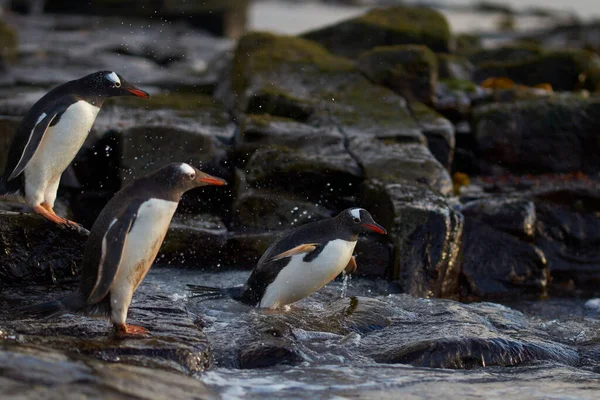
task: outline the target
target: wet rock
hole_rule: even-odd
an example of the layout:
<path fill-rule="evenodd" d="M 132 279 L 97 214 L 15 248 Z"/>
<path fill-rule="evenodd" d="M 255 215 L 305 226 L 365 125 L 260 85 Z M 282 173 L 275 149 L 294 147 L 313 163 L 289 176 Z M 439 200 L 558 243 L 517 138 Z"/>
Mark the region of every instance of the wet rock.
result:
<path fill-rule="evenodd" d="M 508 197 L 500 198 L 493 197 L 470 201 L 460 208 L 461 213 L 467 217 L 472 217 L 479 220 L 496 229 L 506 232 L 523 240 L 533 241 L 536 223 L 536 213 L 535 204 L 530 200 L 517 197 L 513 198 Z"/>
<path fill-rule="evenodd" d="M 378 47 L 361 55 L 357 61 L 358 67 L 371 81 L 388 87 L 407 99 L 419 101 L 432 105 L 434 101 L 434 92 L 437 79 L 438 64 L 434 53 L 425 46 L 411 45 L 402 46 L 384 46 Z"/>
<path fill-rule="evenodd" d="M 171 223 L 167 234 L 157 257 L 158 262 L 176 265 L 182 265 L 200 268 L 210 265 L 217 264 L 220 259 L 222 251 L 227 242 L 228 236 L 227 229 L 221 220 L 217 217 L 205 214 L 195 215 L 185 215 L 177 214 L 173 219 Z"/>
<path fill-rule="evenodd" d="M 18 30 L 21 57 L 12 73 L 17 82 L 27 85 L 51 86 L 84 76 L 99 70 L 114 70 L 124 75 L 129 81 L 142 85 L 149 85 L 171 89 L 191 86 L 203 88 L 214 86 L 220 65 L 219 60 L 231 45 L 231 41 L 213 37 L 190 27 L 147 21 L 142 28 L 132 20 L 118 18 L 54 15 L 44 15 L 39 17 L 11 15 L 7 18 Z"/>
<path fill-rule="evenodd" d="M 532 331 L 533 324 L 517 311 L 499 305 L 486 303 L 470 305 L 462 305 L 458 303 L 415 299 L 403 295 L 401 302 L 395 302 L 399 306 L 416 314 L 414 318 L 424 318 L 425 323 L 418 323 L 418 328 L 402 319 L 396 321 L 392 324 L 365 337 L 361 344 L 378 363 L 404 363 L 420 367 L 447 368 L 467 368 L 516 365 L 538 360 L 553 360 L 568 365 L 576 365 L 579 361 L 577 349 L 539 337 Z M 374 351 L 373 346 L 383 340 L 393 345 L 384 351 Z M 517 329 L 521 334 L 515 335 Z"/>
<path fill-rule="evenodd" d="M 181 301 L 175 302 L 155 286 L 143 283 L 134 294 L 133 303 L 129 310 L 128 322 L 146 327 L 150 332 L 150 337 L 134 337 L 120 340 L 110 335 L 110 326 L 106 321 L 93 319 L 82 316 L 68 315 L 50 320 L 15 319 L 9 310 L 64 296 L 70 292 L 59 287 L 48 290 L 41 287 L 26 287 L 3 290 L 0 301 L 4 305 L 0 311 L 0 319 L 7 336 L 14 337 L 16 342 L 25 345 L 49 348 L 73 354 L 78 354 L 102 360 L 192 374 L 204 371 L 210 364 L 210 346 L 202 330 L 195 324 L 194 317 L 189 314 Z"/>
<path fill-rule="evenodd" d="M 387 239 L 376 237 L 370 235 L 368 236 L 360 236 L 354 251 L 355 258 L 358 268 L 355 274 L 374 278 L 386 278 L 392 275 L 392 268 L 394 264 L 394 250 L 392 245 Z"/>
<path fill-rule="evenodd" d="M 389 45 L 416 44 L 424 45 L 437 52 L 447 52 L 453 47 L 449 25 L 444 16 L 439 12 L 431 8 L 397 6 L 393 7 L 374 9 L 361 16 L 341 22 L 335 25 L 306 33 L 302 37 L 322 43 L 332 53 L 347 57 L 356 57 L 366 50 L 379 46 Z"/>
<path fill-rule="evenodd" d="M 491 77 L 507 77 L 517 83 L 530 86 L 546 83 L 551 85 L 554 90 L 562 90 L 567 91 L 577 89 L 586 89 L 595 91 L 600 80 L 600 57 L 590 51 L 573 49 L 549 52 L 532 59 L 525 60 L 520 62 L 508 61 L 487 62 L 478 66 L 475 72 L 475 81 L 480 82 Z"/>
<path fill-rule="evenodd" d="M 99 133 L 111 130 L 116 132 L 120 146 L 121 185 L 174 161 L 173 155 L 177 155 L 176 161 L 186 162 L 208 173 L 231 181 L 233 167 L 229 162 L 229 144 L 233 137 L 235 126 L 221 105 L 208 96 L 183 94 L 156 95 L 146 102 L 135 99 L 120 99 L 104 110 L 95 125 Z M 230 189 L 220 190 L 200 188 L 185 195 L 181 205 L 182 210 L 199 210 L 203 212 L 213 212 L 219 214 L 228 208 L 221 205 L 230 203 Z"/>
<path fill-rule="evenodd" d="M 472 76 L 474 71 L 474 67 L 470 61 L 466 58 L 458 55 L 443 53 L 437 53 L 436 55 L 438 66 L 438 77 L 441 79 L 449 79 L 472 80 Z"/>
<path fill-rule="evenodd" d="M 71 280 L 78 276 L 78 267 L 81 263 L 87 235 L 76 232 L 72 230 L 62 228 L 38 215 L 20 213 L 8 211 L 0 211 L 0 286 L 5 286 L 19 284 L 32 284 L 36 283 L 45 284 Z"/>
<path fill-rule="evenodd" d="M 288 120 L 264 115 L 248 116 L 240 134 L 236 139 L 235 148 L 240 158 L 250 157 L 245 167 L 247 171 L 247 181 L 251 186 L 262 187 L 280 187 L 302 193 L 314 191 L 320 192 L 323 187 L 336 192 L 347 193 L 360 182 L 363 176 L 361 168 L 345 148 L 345 139 L 340 130 L 333 126 L 318 128 Z"/>
<path fill-rule="evenodd" d="M 589 189 L 573 187 L 561 189 L 557 188 L 543 191 L 535 195 L 537 221 L 535 243 L 544 253 L 548 261 L 554 292 L 562 294 L 580 294 L 591 296 L 600 294 L 598 289 L 600 282 L 600 221 L 598 217 L 600 198 L 597 189 Z"/>
<path fill-rule="evenodd" d="M 487 49 L 479 49 L 468 52 L 466 56 L 470 62 L 477 66 L 478 65 L 493 62 L 523 62 L 532 60 L 542 55 L 543 51 L 542 47 L 531 44 L 513 44 L 495 48 Z"/>
<path fill-rule="evenodd" d="M 466 216 L 463 237 L 464 246 L 461 259 L 461 274 L 467 284 L 466 298 L 472 296 L 478 299 L 510 299 L 516 296 L 523 297 L 537 297 L 545 295 L 549 279 L 548 263 L 543 252 L 529 243 L 523 242 L 508 234 L 495 229 L 470 217 Z"/>
<path fill-rule="evenodd" d="M 395 143 L 391 140 L 385 141 L 376 139 L 360 138 L 352 138 L 349 143 L 350 151 L 362 166 L 368 179 L 376 179 L 388 183 L 402 182 L 423 184 L 443 194 L 449 194 L 452 190 L 451 180 L 448 173 L 444 168 L 431 154 L 426 146 L 418 144 L 407 144 Z"/>
<path fill-rule="evenodd" d="M 458 256 L 463 228 L 463 218 L 461 214 L 450 207 L 444 198 L 423 186 L 416 186 L 408 184 L 384 184 L 372 181 L 364 184 L 360 198 L 363 205 L 373 213 L 375 219 L 386 228 L 394 245 L 395 255 L 392 278 L 400 284 L 404 292 L 417 296 L 452 297 L 457 295 L 459 286 L 458 277 L 459 273 Z"/>
<path fill-rule="evenodd" d="M 239 360 L 241 369 L 250 369 L 271 367 L 275 365 L 288 364 L 295 364 L 303 360 L 291 347 L 283 345 L 279 345 L 272 343 L 267 343 L 261 342 L 251 344 L 240 352 Z"/>
<path fill-rule="evenodd" d="M 0 343 L 0 367 L 3 371 L 2 384 L 7 396 L 19 398 L 108 398 L 116 400 L 123 400 L 139 397 L 167 400 L 178 400 L 189 399 L 192 392 L 197 399 L 216 399 L 216 395 L 197 379 L 158 369 L 133 366 L 91 359 L 45 348 L 41 349 L 34 346 L 21 345 L 11 340 L 2 339 Z"/>
<path fill-rule="evenodd" d="M 573 171 L 596 172 L 600 170 L 600 146 L 595 137 L 595 133 L 600 125 L 598 118 L 600 107 L 600 100 L 594 97 L 587 99 L 574 95 L 569 95 L 537 100 L 521 101 L 510 104 L 501 104 L 481 106 L 474 110 L 472 121 L 475 138 L 481 159 L 502 169 L 517 172 L 536 174 L 547 172 L 568 172 Z"/>
<path fill-rule="evenodd" d="M 241 228 L 256 232 L 287 229 L 304 224 L 333 216 L 332 211 L 323 206 L 309 202 L 295 195 L 280 191 L 273 191 L 261 189 L 249 189 L 238 196 L 234 205 L 234 224 L 237 228 Z"/>
<path fill-rule="evenodd" d="M 15 133 L 20 123 L 21 118 L 17 117 L 6 116 L 2 116 L 0 119 L 0 174 L 3 174 L 7 161 L 9 148 Z"/>
<path fill-rule="evenodd" d="M 427 140 L 428 147 L 432 154 L 446 169 L 450 170 L 453 160 L 455 148 L 455 132 L 454 125 L 448 120 L 422 103 L 412 101 L 409 105 L 413 115 Z"/>
<path fill-rule="evenodd" d="M 279 231 L 259 232 L 234 231 L 230 234 L 226 245 L 221 254 L 221 265 L 229 267 L 234 267 L 237 269 L 253 269 L 261 256 L 267 249 L 278 237 L 281 233 Z"/>

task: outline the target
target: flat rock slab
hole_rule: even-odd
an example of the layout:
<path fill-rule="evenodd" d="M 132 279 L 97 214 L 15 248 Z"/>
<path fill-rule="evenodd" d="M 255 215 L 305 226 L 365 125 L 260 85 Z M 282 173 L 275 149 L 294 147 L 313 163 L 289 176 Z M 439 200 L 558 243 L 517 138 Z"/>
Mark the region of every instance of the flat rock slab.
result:
<path fill-rule="evenodd" d="M 65 228 L 60 227 L 38 215 L 6 211 L 0 211 L 0 287 L 9 285 L 46 284 L 75 279 L 78 275 L 78 268 L 81 264 L 87 235 Z"/>
<path fill-rule="evenodd" d="M 106 321 L 68 314 L 58 318 L 49 320 L 17 319 L 12 311 L 21 307 L 62 297 L 69 293 L 71 288 L 55 287 L 49 290 L 42 287 L 28 287 L 5 289 L 0 296 L 0 319 L 5 335 L 24 345 L 37 346 L 114 362 L 168 370 L 191 374 L 203 371 L 210 365 L 210 345 L 194 317 L 188 313 L 183 303 L 174 301 L 153 285 L 142 284 L 135 293 L 129 312 L 128 323 L 143 326 L 150 331 L 150 336 L 144 337 L 117 338 L 111 333 L 112 326 Z"/>
<path fill-rule="evenodd" d="M 18 344 L 14 340 L 0 339 L 0 362 L 2 395 L 6 398 L 31 399 L 57 399 L 76 398 L 122 400 L 137 398 L 150 398 L 158 400 L 209 399 L 219 398 L 197 379 L 155 368 L 147 368 L 102 361 L 65 353 L 61 351 Z"/>

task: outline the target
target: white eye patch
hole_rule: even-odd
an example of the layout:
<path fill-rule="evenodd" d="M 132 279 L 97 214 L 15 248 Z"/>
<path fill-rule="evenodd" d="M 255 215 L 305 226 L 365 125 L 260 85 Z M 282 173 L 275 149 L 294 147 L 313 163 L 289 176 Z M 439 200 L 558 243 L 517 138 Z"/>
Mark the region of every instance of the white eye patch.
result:
<path fill-rule="evenodd" d="M 112 72 L 106 75 L 106 79 L 107 79 L 115 84 L 120 85 L 121 83 L 121 82 L 118 76 L 115 72 Z"/>
<path fill-rule="evenodd" d="M 361 209 L 360 208 L 356 208 L 351 210 L 350 211 L 350 212 L 354 218 L 356 218 L 360 219 L 360 213 Z"/>
<path fill-rule="evenodd" d="M 189 165 L 185 163 L 183 163 L 179 165 L 181 170 L 184 174 L 195 174 L 195 170 Z"/>

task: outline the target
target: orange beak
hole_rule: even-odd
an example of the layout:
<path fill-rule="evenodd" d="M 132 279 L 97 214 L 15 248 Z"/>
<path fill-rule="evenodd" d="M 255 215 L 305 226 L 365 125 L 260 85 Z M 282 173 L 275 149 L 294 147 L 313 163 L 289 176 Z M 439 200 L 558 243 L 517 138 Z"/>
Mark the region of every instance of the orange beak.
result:
<path fill-rule="evenodd" d="M 133 95 L 144 98 L 150 98 L 150 95 L 146 92 L 142 90 L 138 89 L 133 89 L 127 88 L 126 90 L 133 94 Z"/>
<path fill-rule="evenodd" d="M 377 224 L 373 224 L 365 223 L 361 225 L 377 233 L 382 234 L 387 234 L 387 231 L 381 226 Z"/>

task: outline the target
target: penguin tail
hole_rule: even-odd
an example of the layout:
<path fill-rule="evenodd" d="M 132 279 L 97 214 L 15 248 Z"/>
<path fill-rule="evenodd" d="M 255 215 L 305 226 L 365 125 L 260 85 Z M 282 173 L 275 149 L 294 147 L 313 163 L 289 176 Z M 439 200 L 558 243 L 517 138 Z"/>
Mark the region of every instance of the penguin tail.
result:
<path fill-rule="evenodd" d="M 68 313 L 74 313 L 83 311 L 84 305 L 79 295 L 74 294 L 61 299 L 22 308 L 19 313 L 23 318 L 28 318 L 49 319 Z"/>
<path fill-rule="evenodd" d="M 237 300 L 241 299 L 244 288 L 243 286 L 239 286 L 227 288 L 221 288 L 205 286 L 197 285 L 188 285 L 188 289 L 192 294 L 192 298 L 200 298 L 204 300 L 211 299 L 227 298 L 231 298 Z"/>

